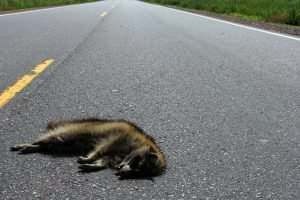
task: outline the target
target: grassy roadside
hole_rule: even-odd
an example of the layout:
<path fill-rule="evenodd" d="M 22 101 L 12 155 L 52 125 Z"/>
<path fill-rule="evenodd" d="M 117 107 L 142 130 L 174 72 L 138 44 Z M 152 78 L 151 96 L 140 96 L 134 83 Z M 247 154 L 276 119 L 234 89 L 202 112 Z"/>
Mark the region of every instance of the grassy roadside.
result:
<path fill-rule="evenodd" d="M 246 19 L 261 21 L 277 23 L 293 25 L 300 25 L 300 0 L 143 0 L 147 2 L 180 7 L 200 10 L 204 10 L 212 12 L 236 16 Z"/>
<path fill-rule="evenodd" d="M 88 2 L 93 2 L 98 0 L 0 0 L 0 11 L 8 11 L 22 9 L 37 8 L 53 6 L 65 5 L 72 4 Z"/>

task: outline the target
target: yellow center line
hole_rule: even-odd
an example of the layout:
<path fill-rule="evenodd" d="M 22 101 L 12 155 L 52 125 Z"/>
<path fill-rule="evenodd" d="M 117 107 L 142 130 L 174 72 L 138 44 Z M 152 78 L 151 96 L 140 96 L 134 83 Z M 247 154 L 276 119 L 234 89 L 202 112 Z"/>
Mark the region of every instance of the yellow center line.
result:
<path fill-rule="evenodd" d="M 2 108 L 12 99 L 28 85 L 38 76 L 50 65 L 54 62 L 54 59 L 48 59 L 39 64 L 30 72 L 26 74 L 19 79 L 12 85 L 10 86 L 1 93 L 0 94 L 0 108 Z"/>
<path fill-rule="evenodd" d="M 102 14 L 101 12 L 101 17 L 103 17 L 107 15 L 107 12 L 103 12 Z"/>

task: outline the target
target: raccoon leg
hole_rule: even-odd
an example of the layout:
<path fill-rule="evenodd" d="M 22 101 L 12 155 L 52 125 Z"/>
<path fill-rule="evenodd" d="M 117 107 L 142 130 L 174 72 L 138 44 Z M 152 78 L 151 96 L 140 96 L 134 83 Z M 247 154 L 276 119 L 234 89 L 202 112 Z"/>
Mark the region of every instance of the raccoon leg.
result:
<path fill-rule="evenodd" d="M 78 159 L 78 163 L 82 164 L 87 163 L 91 163 L 98 159 L 100 157 L 104 154 L 107 153 L 108 150 L 111 144 L 104 144 L 99 146 L 98 146 L 86 156 L 80 156 Z"/>
<path fill-rule="evenodd" d="M 34 142 L 30 144 L 22 144 L 16 145 L 10 148 L 11 151 L 18 151 L 22 154 L 31 153 L 35 153 L 40 152 L 44 150 L 46 150 L 52 147 L 54 147 L 55 144 L 63 143 L 63 142 L 62 138 L 58 136 L 54 136 L 48 133 L 47 134 L 43 136 L 39 139 Z"/>
<path fill-rule="evenodd" d="M 104 169 L 108 167 L 109 163 L 108 159 L 103 158 L 102 160 L 102 158 L 97 160 L 92 163 L 88 164 L 80 164 L 79 167 L 81 170 L 86 171 L 91 171 Z"/>
<path fill-rule="evenodd" d="M 30 153 L 38 152 L 40 150 L 40 146 L 39 145 L 29 144 L 18 144 L 20 145 L 16 145 L 10 148 L 11 151 L 18 151 L 23 154 Z"/>
<path fill-rule="evenodd" d="M 92 151 L 86 156 L 80 156 L 78 160 L 78 163 L 82 164 L 87 163 L 91 163 L 93 162 L 102 156 L 107 153 L 111 150 L 111 148 L 118 139 L 118 136 L 113 136 L 115 137 L 111 137 L 101 142 L 100 144 L 96 145 L 95 149 Z"/>

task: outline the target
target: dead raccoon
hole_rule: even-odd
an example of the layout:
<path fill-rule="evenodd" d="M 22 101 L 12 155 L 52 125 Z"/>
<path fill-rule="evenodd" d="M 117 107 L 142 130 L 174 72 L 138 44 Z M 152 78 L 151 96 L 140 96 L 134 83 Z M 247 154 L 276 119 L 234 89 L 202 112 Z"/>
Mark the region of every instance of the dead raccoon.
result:
<path fill-rule="evenodd" d="M 109 167 L 117 170 L 116 174 L 122 178 L 131 177 L 149 177 L 159 175 L 166 169 L 166 162 L 165 157 L 153 138 L 145 133 L 141 128 L 130 122 L 123 120 L 85 119 L 83 120 L 78 120 L 55 122 L 50 122 L 47 127 L 47 133 L 31 144 L 22 144 L 11 147 L 11 151 L 18 151 L 22 154 L 40 152 L 46 153 L 61 154 L 69 153 L 81 155 L 78 160 L 79 168 L 83 171 L 89 171 L 98 170 Z"/>

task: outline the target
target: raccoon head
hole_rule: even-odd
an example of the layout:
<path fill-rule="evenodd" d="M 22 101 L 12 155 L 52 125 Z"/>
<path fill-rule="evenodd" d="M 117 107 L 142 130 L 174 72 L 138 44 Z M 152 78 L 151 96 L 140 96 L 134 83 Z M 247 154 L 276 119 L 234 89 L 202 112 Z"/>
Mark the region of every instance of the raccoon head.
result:
<path fill-rule="evenodd" d="M 154 176 L 159 174 L 161 170 L 161 166 L 160 161 L 156 153 L 154 153 L 148 150 L 141 154 L 137 154 L 133 156 L 130 160 L 121 163 L 118 170 L 117 175 L 124 178 L 129 177 L 149 177 Z"/>

